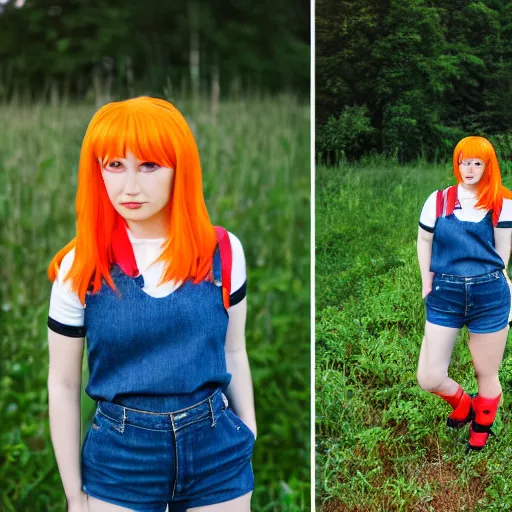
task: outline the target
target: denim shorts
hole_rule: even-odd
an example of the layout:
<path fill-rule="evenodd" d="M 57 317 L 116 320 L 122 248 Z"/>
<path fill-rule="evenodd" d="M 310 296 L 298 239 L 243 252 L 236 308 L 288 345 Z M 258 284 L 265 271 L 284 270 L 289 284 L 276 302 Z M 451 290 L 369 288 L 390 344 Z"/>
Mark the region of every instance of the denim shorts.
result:
<path fill-rule="evenodd" d="M 87 494 L 107 502 L 119 505 L 138 512 L 165 512 L 167 504 L 170 512 L 184 511 L 189 508 L 225 502 L 243 495 L 253 490 L 254 480 L 251 461 L 255 439 L 253 433 L 227 405 L 227 401 L 220 389 L 207 399 L 186 409 L 170 413 L 155 413 L 130 409 L 114 403 L 100 401 L 82 447 L 82 473 L 83 491 Z"/>
<path fill-rule="evenodd" d="M 496 271 L 484 275 L 473 277 L 463 277 L 441 274 L 435 274 L 433 279 L 432 290 L 425 298 L 426 312 L 427 321 L 433 324 L 461 329 L 466 324 L 469 331 L 475 333 L 489 333 L 498 331 L 506 327 L 508 323 L 511 305 L 511 293 L 503 271 Z"/>

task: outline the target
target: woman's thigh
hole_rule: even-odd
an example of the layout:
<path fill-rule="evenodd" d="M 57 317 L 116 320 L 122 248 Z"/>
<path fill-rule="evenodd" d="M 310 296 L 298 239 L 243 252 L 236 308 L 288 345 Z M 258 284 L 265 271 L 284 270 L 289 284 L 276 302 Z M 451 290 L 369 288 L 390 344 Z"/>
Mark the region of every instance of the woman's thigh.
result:
<path fill-rule="evenodd" d="M 118 505 L 112 504 L 88 495 L 87 501 L 88 505 L 88 512 L 133 512 L 133 509 L 122 507 Z"/>
<path fill-rule="evenodd" d="M 425 325 L 425 332 L 420 351 L 419 364 L 420 368 L 441 368 L 447 370 L 450 362 L 453 350 L 459 330 L 458 328 L 446 327 L 434 324 L 427 321 Z"/>
<path fill-rule="evenodd" d="M 508 334 L 509 328 L 508 326 L 497 332 L 481 334 L 474 333 L 470 333 L 468 345 L 472 356 L 476 377 L 491 377 L 497 375 L 503 356 Z"/>
<path fill-rule="evenodd" d="M 191 508 L 187 509 L 187 512 L 250 512 L 250 504 L 252 492 L 246 494 L 235 499 L 220 503 L 212 505 L 203 506 Z"/>

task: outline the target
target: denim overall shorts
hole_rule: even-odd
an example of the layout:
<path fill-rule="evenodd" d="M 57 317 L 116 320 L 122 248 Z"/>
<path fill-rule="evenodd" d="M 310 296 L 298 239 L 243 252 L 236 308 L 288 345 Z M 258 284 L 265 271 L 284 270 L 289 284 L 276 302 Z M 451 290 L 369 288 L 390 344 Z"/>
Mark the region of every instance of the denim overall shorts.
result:
<path fill-rule="evenodd" d="M 164 512 L 168 504 L 169 512 L 232 500 L 253 490 L 254 480 L 251 462 L 255 439 L 253 433 L 229 407 L 224 392 L 232 376 L 227 372 L 224 346 L 229 315 L 224 307 L 221 289 L 218 284 L 221 277 L 219 254 L 216 250 L 213 265 L 213 279 L 198 283 L 186 282 L 168 296 L 155 298 L 143 291 L 143 276 L 130 277 L 114 264 L 111 275 L 120 297 L 104 282 L 99 292 L 86 296 L 84 323 L 86 330 L 90 378 L 85 392 L 98 403 L 95 416 L 83 442 L 81 463 L 83 491 L 98 499 L 140 512 Z"/>
<path fill-rule="evenodd" d="M 433 242 L 431 269 L 434 274 L 432 290 L 425 298 L 427 321 L 437 325 L 461 329 L 465 324 L 470 332 L 481 334 L 499 331 L 505 328 L 509 321 L 511 302 L 511 295 L 508 283 L 503 271 L 505 264 L 494 248 L 494 235 L 491 211 L 479 222 L 460 221 L 454 213 L 437 218 Z"/>
<path fill-rule="evenodd" d="M 184 410 L 167 413 L 152 413 L 134 410 L 109 402 L 99 401 L 91 427 L 86 436 L 82 450 L 82 471 L 83 491 L 96 498 L 139 512 L 165 512 L 167 504 L 170 512 L 184 512 L 189 508 L 225 502 L 253 491 L 254 481 L 251 460 L 254 444 L 254 434 L 227 405 L 225 397 L 219 389 L 209 398 Z"/>

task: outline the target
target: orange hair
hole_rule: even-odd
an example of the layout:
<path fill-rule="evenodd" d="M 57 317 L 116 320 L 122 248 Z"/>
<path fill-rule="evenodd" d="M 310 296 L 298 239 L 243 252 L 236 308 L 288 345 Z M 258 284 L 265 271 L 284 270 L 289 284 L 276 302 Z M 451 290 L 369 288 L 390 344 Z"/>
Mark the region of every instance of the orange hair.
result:
<path fill-rule="evenodd" d="M 54 256 L 48 268 L 48 276 L 51 282 L 55 280 L 63 257 L 74 247 L 75 253 L 73 264 L 66 278 L 71 280 L 73 289 L 84 305 L 86 292 L 92 283 L 94 293 L 100 289 L 103 277 L 113 289 L 117 291 L 110 274 L 110 266 L 115 261 L 111 243 L 114 229 L 118 222 L 125 222 L 112 205 L 105 188 L 98 159 L 105 165 L 111 159 L 124 157 L 129 149 L 140 161 L 155 161 L 161 165 L 174 169 L 174 177 L 169 206 L 168 236 L 158 261 L 166 262 L 160 284 L 172 280 L 179 282 L 191 280 L 195 283 L 202 281 L 211 270 L 213 253 L 216 245 L 215 231 L 210 221 L 203 196 L 201 168 L 198 150 L 192 133 L 183 116 L 173 105 L 164 100 L 144 96 L 104 105 L 93 117 L 87 129 L 81 149 L 76 200 L 76 211 L 77 217 L 76 236 Z"/>
<path fill-rule="evenodd" d="M 464 159 L 473 158 L 481 159 L 485 164 L 485 169 L 481 179 L 477 185 L 477 203 L 475 207 L 493 211 L 492 219 L 494 227 L 496 226 L 501 212 L 503 202 L 503 198 L 512 199 L 512 192 L 502 185 L 500 170 L 495 150 L 491 143 L 483 137 L 477 136 L 470 136 L 461 140 L 456 146 L 453 153 L 453 167 L 455 178 L 459 184 L 463 182 L 460 171 L 459 166 Z"/>

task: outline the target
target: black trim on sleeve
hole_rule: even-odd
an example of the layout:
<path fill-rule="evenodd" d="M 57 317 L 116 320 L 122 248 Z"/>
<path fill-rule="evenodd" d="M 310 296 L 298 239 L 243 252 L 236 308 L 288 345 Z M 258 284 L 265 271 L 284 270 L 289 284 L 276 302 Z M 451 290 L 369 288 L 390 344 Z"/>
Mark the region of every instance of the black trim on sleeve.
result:
<path fill-rule="evenodd" d="M 496 227 L 499 228 L 512 228 L 512 221 L 503 221 L 498 223 Z"/>
<path fill-rule="evenodd" d="M 419 226 L 426 231 L 430 233 L 433 233 L 435 229 L 434 227 L 430 227 L 423 224 L 424 223 L 419 222 Z"/>
<path fill-rule="evenodd" d="M 230 295 L 230 307 L 235 305 L 242 301 L 246 296 L 246 280 L 241 287 L 236 291 Z"/>
<path fill-rule="evenodd" d="M 55 320 L 48 316 L 47 326 L 53 331 L 60 334 L 70 337 L 77 337 L 75 338 L 85 337 L 86 333 L 86 328 L 83 326 L 71 326 L 63 324 Z"/>

